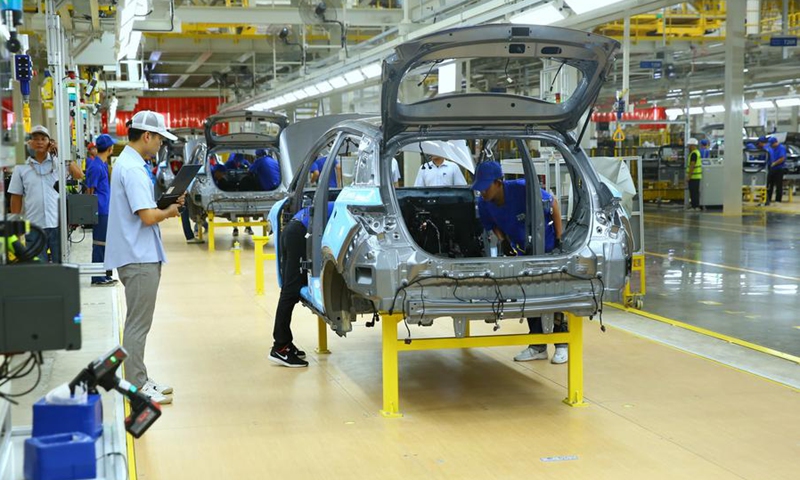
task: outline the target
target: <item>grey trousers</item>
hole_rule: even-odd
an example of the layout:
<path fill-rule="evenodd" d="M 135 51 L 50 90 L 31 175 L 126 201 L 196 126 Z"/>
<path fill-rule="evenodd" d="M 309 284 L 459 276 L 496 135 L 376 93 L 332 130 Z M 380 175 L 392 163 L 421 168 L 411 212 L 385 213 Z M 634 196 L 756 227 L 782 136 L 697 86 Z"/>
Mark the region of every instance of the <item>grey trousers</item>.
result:
<path fill-rule="evenodd" d="M 123 346 L 129 355 L 124 363 L 125 379 L 140 389 L 146 382 L 148 377 L 144 359 L 146 340 L 152 324 L 161 272 L 161 263 L 139 263 L 126 265 L 118 269 L 119 278 L 125 288 L 125 292 L 127 311 L 124 329 Z"/>

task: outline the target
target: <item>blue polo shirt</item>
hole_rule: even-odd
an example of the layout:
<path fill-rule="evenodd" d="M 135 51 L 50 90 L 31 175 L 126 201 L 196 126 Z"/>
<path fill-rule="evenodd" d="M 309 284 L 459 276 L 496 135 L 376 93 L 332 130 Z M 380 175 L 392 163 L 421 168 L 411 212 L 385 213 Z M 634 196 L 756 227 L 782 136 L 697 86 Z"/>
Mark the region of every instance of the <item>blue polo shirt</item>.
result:
<path fill-rule="evenodd" d="M 482 198 L 478 199 L 478 209 L 481 223 L 485 230 L 490 231 L 496 227 L 506 235 L 513 246 L 519 250 L 524 251 L 527 246 L 526 217 L 526 183 L 524 179 L 504 181 L 504 206 L 499 206 Z M 542 188 L 541 192 L 544 206 L 545 220 L 545 252 L 551 252 L 555 246 L 555 229 L 552 219 L 552 208 L 553 196 Z"/>
<path fill-rule="evenodd" d="M 95 194 L 98 198 L 98 211 L 99 215 L 109 215 L 110 190 L 108 170 L 108 165 L 97 156 L 87 161 L 85 180 L 86 187 L 95 189 Z"/>
<path fill-rule="evenodd" d="M 710 149 L 708 148 L 700 148 L 699 150 L 701 155 L 701 159 L 711 158 L 710 157 Z"/>
<path fill-rule="evenodd" d="M 277 189 L 281 183 L 281 175 L 280 166 L 277 160 L 268 155 L 256 158 L 249 170 L 255 175 L 262 190 L 267 191 L 271 191 Z"/>
<path fill-rule="evenodd" d="M 310 172 L 321 172 L 326 161 L 327 161 L 327 157 L 324 156 L 317 159 L 312 165 Z M 337 179 L 335 170 L 333 170 L 329 178 L 329 188 L 338 188 Z M 334 168 L 339 165 L 339 160 L 334 160 Z"/>
<path fill-rule="evenodd" d="M 114 175 L 111 179 L 111 190 L 104 267 L 108 270 L 136 263 L 152 263 L 167 262 L 158 224 L 148 226 L 144 224 L 136 212 L 145 209 L 157 208 L 154 198 L 154 188 L 150 178 L 149 164 L 131 146 L 125 146 L 114 166 Z"/>
<path fill-rule="evenodd" d="M 309 212 L 310 207 L 305 207 L 296 213 L 292 219 L 299 221 L 308 229 L 310 217 Z M 334 207 L 334 202 L 329 200 L 328 204 L 328 208 L 327 217 L 330 218 Z"/>
<path fill-rule="evenodd" d="M 784 161 L 780 164 L 774 167 L 770 167 L 771 169 L 776 170 L 787 169 L 786 161 L 787 151 L 784 145 L 779 143 L 776 147 L 769 147 L 768 149 L 771 154 L 771 162 L 776 161 L 781 158 L 784 158 Z"/>

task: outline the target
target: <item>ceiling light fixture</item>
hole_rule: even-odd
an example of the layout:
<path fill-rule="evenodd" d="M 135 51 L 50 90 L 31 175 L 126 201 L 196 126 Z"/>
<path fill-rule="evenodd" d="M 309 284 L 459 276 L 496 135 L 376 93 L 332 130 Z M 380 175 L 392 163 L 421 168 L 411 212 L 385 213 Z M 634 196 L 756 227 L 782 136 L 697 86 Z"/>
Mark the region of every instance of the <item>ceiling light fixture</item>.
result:
<path fill-rule="evenodd" d="M 541 6 L 530 9 L 511 17 L 509 23 L 518 24 L 547 25 L 564 19 L 565 15 L 557 8 L 551 4 L 546 4 Z"/>
<path fill-rule="evenodd" d="M 578 15 L 617 3 L 622 0 L 567 0 L 566 4 Z"/>
<path fill-rule="evenodd" d="M 361 71 L 366 78 L 370 79 L 378 77 L 382 74 L 382 68 L 381 63 L 378 62 L 361 67 Z"/>
<path fill-rule="evenodd" d="M 767 100 L 769 101 L 754 101 L 750 103 L 750 108 L 757 109 L 763 109 L 774 108 L 774 105 L 775 106 L 771 100 Z"/>
<path fill-rule="evenodd" d="M 800 106 L 800 98 L 795 97 L 793 98 L 784 98 L 778 99 L 777 98 L 776 103 L 778 107 L 787 107 Z"/>
<path fill-rule="evenodd" d="M 315 88 L 322 94 L 329 92 L 333 90 L 333 86 L 327 81 L 323 81 L 314 85 Z"/>
<path fill-rule="evenodd" d="M 348 84 L 352 85 L 361 82 L 365 79 L 364 75 L 361 73 L 360 69 L 356 69 L 351 71 L 344 74 L 344 77 Z"/>
<path fill-rule="evenodd" d="M 705 113 L 713 114 L 714 113 L 721 113 L 725 112 L 725 107 L 722 105 L 712 105 L 714 106 L 709 106 L 705 107 Z"/>

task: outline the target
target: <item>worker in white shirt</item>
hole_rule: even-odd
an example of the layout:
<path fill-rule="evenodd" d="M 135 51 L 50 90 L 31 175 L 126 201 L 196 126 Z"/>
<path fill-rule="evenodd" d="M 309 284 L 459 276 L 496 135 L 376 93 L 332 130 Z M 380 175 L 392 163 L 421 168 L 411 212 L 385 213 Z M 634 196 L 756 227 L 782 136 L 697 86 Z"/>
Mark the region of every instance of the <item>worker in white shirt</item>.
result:
<path fill-rule="evenodd" d="M 458 165 L 441 157 L 437 156 L 431 155 L 430 160 L 422 164 L 417 175 L 415 183 L 415 187 L 456 186 L 466 186 L 467 183 Z"/>

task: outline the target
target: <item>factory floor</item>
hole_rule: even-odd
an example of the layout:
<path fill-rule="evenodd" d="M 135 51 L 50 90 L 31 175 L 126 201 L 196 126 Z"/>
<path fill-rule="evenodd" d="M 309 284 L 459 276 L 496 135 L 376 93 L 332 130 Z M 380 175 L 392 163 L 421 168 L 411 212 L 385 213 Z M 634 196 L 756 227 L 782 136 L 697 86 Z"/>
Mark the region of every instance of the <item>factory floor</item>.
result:
<path fill-rule="evenodd" d="M 182 479 L 337 478 L 584 479 L 794 479 L 800 469 L 800 389 L 800 370 L 797 363 L 609 307 L 605 308 L 606 333 L 601 332 L 597 320 L 585 320 L 585 408 L 570 408 L 561 402 L 566 392 L 566 367 L 543 362 L 514 363 L 517 346 L 402 353 L 400 359 L 400 418 L 383 418 L 379 413 L 382 404 L 381 331 L 358 322 L 346 339 L 329 335 L 330 355 L 316 354 L 316 319 L 307 309 L 296 307 L 293 323 L 296 344 L 308 352 L 308 369 L 284 369 L 267 361 L 278 291 L 272 262 L 266 264 L 266 296 L 255 297 L 252 239 L 242 234 L 242 275 L 235 277 L 230 229 L 217 229 L 217 252 L 208 253 L 205 245 L 186 245 L 178 222 L 173 220 L 162 227 L 169 262 L 164 268 L 154 326 L 149 337 L 147 360 L 150 376 L 175 387 L 174 403 L 164 407 L 162 417 L 134 446 L 137 479 Z M 790 322 L 800 305 L 780 293 L 778 278 L 740 271 L 744 269 L 798 277 L 797 253 L 750 258 L 763 242 L 790 249 L 791 231 L 763 227 L 761 233 L 735 233 L 728 231 L 759 232 L 757 220 L 744 216 L 740 225 L 714 215 L 648 210 L 648 293 L 644 307 L 683 321 L 723 329 L 738 317 L 703 302 L 739 302 L 729 310 L 749 310 L 753 301 L 765 301 L 761 318 L 740 320 L 742 325 L 761 324 L 766 332 Z M 122 288 L 91 288 L 87 279 L 84 293 L 93 302 L 117 306 Z M 429 328 L 411 327 L 412 336 L 451 335 L 451 322 L 444 321 Z M 498 333 L 524 333 L 525 326 L 507 319 Z M 770 298 L 737 299 L 749 284 Z M 790 225 L 798 216 L 763 220 L 771 225 Z M 473 334 L 491 334 L 491 325 L 475 324 Z M 108 319 L 84 319 L 87 329 Z M 114 312 L 118 319 L 124 316 L 124 300 Z M 724 293 L 737 282 L 744 284 L 736 293 Z M 788 352 L 798 344 L 774 343 Z M 732 251 L 732 244 L 737 236 L 740 250 Z M 743 334 L 752 329 L 742 328 L 728 333 Z M 709 264 L 734 266 L 735 271 Z M 789 325 L 783 335 L 795 333 Z"/>

